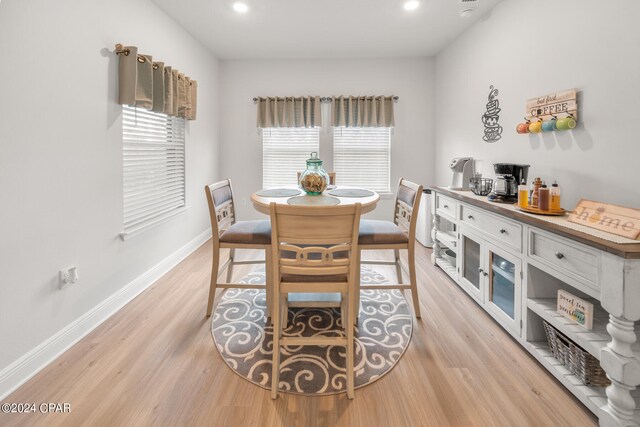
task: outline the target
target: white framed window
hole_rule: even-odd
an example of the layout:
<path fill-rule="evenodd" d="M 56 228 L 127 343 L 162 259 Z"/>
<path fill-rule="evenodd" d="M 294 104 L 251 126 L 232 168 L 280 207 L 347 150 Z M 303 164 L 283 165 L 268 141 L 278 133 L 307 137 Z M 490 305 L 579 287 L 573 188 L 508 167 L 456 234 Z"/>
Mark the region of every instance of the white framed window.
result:
<path fill-rule="evenodd" d="M 270 188 L 297 184 L 297 173 L 305 170 L 306 161 L 310 156 L 310 152 L 319 152 L 319 128 L 266 128 L 262 129 L 263 149 L 263 188 Z"/>
<path fill-rule="evenodd" d="M 183 211 L 186 205 L 185 186 L 185 119 L 134 107 L 123 105 L 123 203 L 124 229 L 120 235 L 122 239 L 159 223 L 174 215 Z"/>
<path fill-rule="evenodd" d="M 391 127 L 335 127 L 333 145 L 333 164 L 336 175 L 336 182 L 341 185 L 363 187 L 381 193 L 390 193 L 390 147 Z"/>

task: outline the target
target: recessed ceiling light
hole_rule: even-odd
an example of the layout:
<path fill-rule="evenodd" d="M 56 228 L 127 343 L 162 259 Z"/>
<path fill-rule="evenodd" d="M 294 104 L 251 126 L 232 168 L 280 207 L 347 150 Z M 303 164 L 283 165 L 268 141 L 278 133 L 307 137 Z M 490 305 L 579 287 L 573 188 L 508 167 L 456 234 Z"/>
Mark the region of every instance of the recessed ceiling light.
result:
<path fill-rule="evenodd" d="M 464 18 L 467 18 L 471 16 L 474 10 L 475 9 L 469 8 L 465 9 L 464 9 L 459 12 L 459 15 Z"/>
<path fill-rule="evenodd" d="M 403 7 L 404 7 L 405 10 L 412 11 L 418 8 L 420 4 L 420 2 L 416 0 L 412 0 L 405 2 Z"/>
<path fill-rule="evenodd" d="M 233 7 L 234 10 L 239 13 L 245 13 L 249 10 L 248 5 L 242 2 L 235 2 L 232 7 Z"/>

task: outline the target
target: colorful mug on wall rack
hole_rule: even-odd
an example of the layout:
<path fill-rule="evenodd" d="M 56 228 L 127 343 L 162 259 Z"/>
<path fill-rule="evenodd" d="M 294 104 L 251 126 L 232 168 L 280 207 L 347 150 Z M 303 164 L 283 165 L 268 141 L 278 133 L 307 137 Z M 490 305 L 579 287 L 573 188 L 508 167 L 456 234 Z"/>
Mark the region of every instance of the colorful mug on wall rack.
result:
<path fill-rule="evenodd" d="M 530 122 L 529 120 L 525 118 L 526 122 L 524 123 L 519 123 L 516 128 L 517 133 L 522 134 L 530 133 L 529 132 L 529 128 Z"/>
<path fill-rule="evenodd" d="M 529 125 L 529 132 L 532 133 L 538 133 L 542 132 L 542 123 L 543 123 L 542 119 L 538 119 L 538 121 L 532 122 Z"/>
<path fill-rule="evenodd" d="M 556 129 L 556 125 L 557 119 L 555 116 L 550 120 L 544 121 L 542 124 L 542 131 L 545 132 L 549 132 L 557 130 Z"/>
<path fill-rule="evenodd" d="M 569 116 L 562 118 L 558 119 L 556 123 L 556 129 L 561 130 L 568 130 L 572 129 L 576 127 L 577 123 L 572 114 L 569 114 Z"/>

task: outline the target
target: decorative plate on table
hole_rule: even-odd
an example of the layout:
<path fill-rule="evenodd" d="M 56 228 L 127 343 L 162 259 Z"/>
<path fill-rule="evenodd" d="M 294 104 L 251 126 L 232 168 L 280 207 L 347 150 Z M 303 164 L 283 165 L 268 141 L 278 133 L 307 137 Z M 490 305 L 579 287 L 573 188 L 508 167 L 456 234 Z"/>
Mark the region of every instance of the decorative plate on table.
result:
<path fill-rule="evenodd" d="M 256 196 L 267 197 L 287 197 L 296 196 L 301 194 L 301 190 L 288 188 L 273 188 L 269 189 L 263 189 L 256 192 Z"/>
<path fill-rule="evenodd" d="M 351 189 L 349 188 L 342 188 L 338 189 L 334 189 L 326 193 L 333 196 L 342 197 L 356 198 L 363 197 L 369 197 L 374 195 L 375 193 L 369 190 L 356 188 Z"/>

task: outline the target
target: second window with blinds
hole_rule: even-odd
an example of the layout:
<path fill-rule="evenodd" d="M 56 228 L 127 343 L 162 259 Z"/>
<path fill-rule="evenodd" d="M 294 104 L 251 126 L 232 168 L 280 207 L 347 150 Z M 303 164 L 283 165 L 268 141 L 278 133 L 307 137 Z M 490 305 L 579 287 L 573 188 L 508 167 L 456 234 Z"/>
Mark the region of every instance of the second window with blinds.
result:
<path fill-rule="evenodd" d="M 391 132 L 389 127 L 335 127 L 334 131 L 333 150 L 333 163 L 337 184 L 342 185 L 366 188 L 381 193 L 390 193 L 390 138 Z"/>

